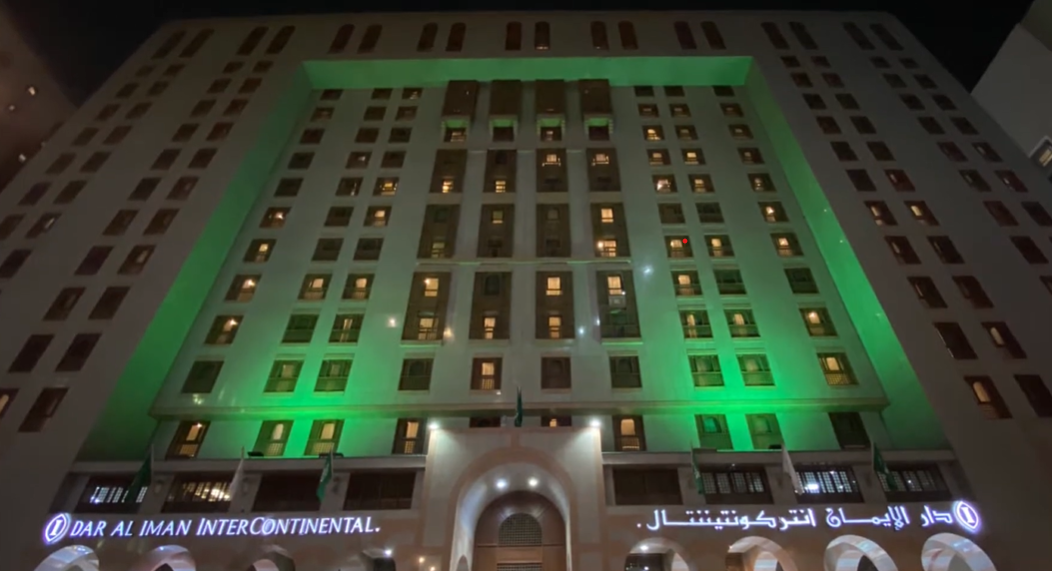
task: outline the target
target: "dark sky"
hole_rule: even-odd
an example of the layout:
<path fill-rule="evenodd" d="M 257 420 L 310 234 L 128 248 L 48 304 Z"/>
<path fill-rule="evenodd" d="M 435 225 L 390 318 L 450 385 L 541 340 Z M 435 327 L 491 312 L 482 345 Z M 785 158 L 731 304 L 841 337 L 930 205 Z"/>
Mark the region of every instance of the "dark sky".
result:
<path fill-rule="evenodd" d="M 72 98 L 79 103 L 93 92 L 159 25 L 171 19 L 285 14 L 290 13 L 335 13 L 361 10 L 361 2 L 342 0 L 5 0 L 28 38 L 54 70 Z M 716 10 L 720 9 L 879 10 L 894 13 L 966 87 L 971 89 L 1011 29 L 1024 15 L 1030 0 L 1004 0 L 978 3 L 972 7 L 942 0 L 797 0 L 792 2 L 768 0 L 719 0 L 711 2 L 654 0 L 644 2 L 576 0 L 575 9 L 619 10 L 648 9 Z M 452 4 L 456 10 L 541 10 L 567 6 L 566 2 L 529 2 L 462 0 Z M 386 12 L 400 11 L 438 10 L 428 3 L 399 0 L 372 3 Z"/>

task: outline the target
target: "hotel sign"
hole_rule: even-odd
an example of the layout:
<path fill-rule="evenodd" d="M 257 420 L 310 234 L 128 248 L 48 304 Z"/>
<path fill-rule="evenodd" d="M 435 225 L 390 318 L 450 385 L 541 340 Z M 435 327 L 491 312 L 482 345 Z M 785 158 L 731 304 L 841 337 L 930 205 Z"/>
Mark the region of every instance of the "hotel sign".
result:
<path fill-rule="evenodd" d="M 52 545 L 66 539 L 184 537 L 294 536 L 343 535 L 366 534 L 380 532 L 380 527 L 374 527 L 370 517 L 264 517 L 242 518 L 203 517 L 180 519 L 156 519 L 111 521 L 75 518 L 66 512 L 52 516 L 46 523 L 42 535 L 45 544 Z"/>
<path fill-rule="evenodd" d="M 637 524 L 636 528 L 645 528 L 651 531 L 674 527 L 701 528 L 716 530 L 735 529 L 746 531 L 752 528 L 767 528 L 771 530 L 784 531 L 797 527 L 838 529 L 845 526 L 867 526 L 891 528 L 897 531 L 919 524 L 922 529 L 937 525 L 956 525 L 969 532 L 977 532 L 981 526 L 981 519 L 975 508 L 965 501 L 956 501 L 949 511 L 941 511 L 926 505 L 913 508 L 901 505 L 889 506 L 884 512 L 866 517 L 848 517 L 844 507 L 828 507 L 817 510 L 811 508 L 789 509 L 782 515 L 768 515 L 766 509 L 750 514 L 735 510 L 685 510 L 682 516 L 669 516 L 669 510 L 654 510 L 653 521 Z"/>

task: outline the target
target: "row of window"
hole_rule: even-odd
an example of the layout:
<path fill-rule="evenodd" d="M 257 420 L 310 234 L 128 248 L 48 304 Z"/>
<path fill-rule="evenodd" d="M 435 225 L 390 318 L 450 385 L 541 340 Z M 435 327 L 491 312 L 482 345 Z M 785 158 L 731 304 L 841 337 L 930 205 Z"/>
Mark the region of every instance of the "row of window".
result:
<path fill-rule="evenodd" d="M 338 29 L 328 48 L 328 54 L 343 54 L 355 37 L 356 28 L 354 24 L 345 24 Z M 359 54 L 373 53 L 381 38 L 383 28 L 379 23 L 366 26 L 356 49 Z M 682 50 L 697 50 L 699 46 L 690 23 L 683 21 L 675 21 L 672 30 Z M 726 42 L 715 21 L 702 21 L 699 28 L 710 50 L 726 50 Z M 522 22 L 509 22 L 505 24 L 504 51 L 519 51 L 523 49 L 524 33 Z M 457 22 L 450 26 L 444 45 L 445 52 L 460 52 L 464 49 L 467 27 L 464 23 Z M 417 39 L 415 48 L 417 52 L 432 52 L 438 39 L 439 26 L 436 22 L 423 25 Z M 628 20 L 616 23 L 620 47 L 625 50 L 637 50 L 640 46 L 634 24 Z M 605 51 L 611 47 L 607 24 L 601 21 L 594 21 L 589 24 L 590 41 L 593 49 Z M 256 27 L 248 33 L 236 51 L 239 56 L 251 56 L 268 32 L 267 27 Z M 548 51 L 552 45 L 551 27 L 547 21 L 533 23 L 533 46 L 536 51 Z M 294 26 L 284 26 L 278 30 L 265 49 L 266 56 L 280 54 L 291 38 L 295 30 Z M 214 33 L 210 28 L 196 33 L 179 54 L 180 58 L 193 57 Z M 169 36 L 153 54 L 154 60 L 168 57 L 188 35 L 185 31 L 178 31 Z M 806 50 L 818 50 L 818 45 L 802 22 L 790 22 L 787 27 Z M 764 22 L 760 26 L 775 49 L 790 49 L 789 44 L 776 23 Z M 853 23 L 844 23 L 845 30 L 861 49 L 872 50 L 874 46 L 859 26 Z M 890 50 L 902 51 L 902 46 L 882 24 L 872 24 L 870 29 Z"/>

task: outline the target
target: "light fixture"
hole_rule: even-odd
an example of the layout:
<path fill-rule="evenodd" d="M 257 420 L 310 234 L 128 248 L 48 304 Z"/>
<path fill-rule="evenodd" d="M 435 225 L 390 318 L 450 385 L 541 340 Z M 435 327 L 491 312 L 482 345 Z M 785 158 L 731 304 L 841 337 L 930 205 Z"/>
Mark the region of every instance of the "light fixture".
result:
<path fill-rule="evenodd" d="M 530 478 L 528 481 L 528 485 L 532 488 L 534 488 L 537 486 L 539 482 L 537 478 Z"/>
<path fill-rule="evenodd" d="M 507 483 L 505 479 L 501 479 L 496 482 L 496 487 L 501 490 L 505 489 L 507 487 Z"/>
<path fill-rule="evenodd" d="M 397 323 L 396 319 L 394 317 L 390 317 L 388 320 L 388 326 L 394 328 L 392 327 L 396 327 Z"/>
<path fill-rule="evenodd" d="M 35 86 L 31 85 L 28 85 L 26 89 L 28 94 L 32 96 L 38 95 L 37 94 L 37 90 Z"/>
<path fill-rule="evenodd" d="M 598 419 L 592 419 L 589 424 L 590 427 L 595 428 L 600 428 L 601 426 L 601 421 Z"/>
<path fill-rule="evenodd" d="M 435 430 L 439 428 L 439 423 L 435 421 L 433 421 L 428 424 L 428 429 L 431 430 Z"/>
<path fill-rule="evenodd" d="M 806 490 L 809 491 L 818 491 L 820 486 L 816 483 L 810 483 L 806 485 Z"/>
<path fill-rule="evenodd" d="M 418 560 L 419 563 L 422 564 L 424 563 L 425 559 L 422 555 Z"/>
<path fill-rule="evenodd" d="M 385 549 L 384 552 L 385 557 L 391 557 L 393 553 L 393 550 L 389 548 L 387 549 Z"/>

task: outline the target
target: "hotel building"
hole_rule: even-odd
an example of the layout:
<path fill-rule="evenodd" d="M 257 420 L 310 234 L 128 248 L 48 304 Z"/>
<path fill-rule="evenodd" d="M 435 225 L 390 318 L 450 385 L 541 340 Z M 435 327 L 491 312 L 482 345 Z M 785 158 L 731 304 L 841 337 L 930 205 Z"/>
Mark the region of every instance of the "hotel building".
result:
<path fill-rule="evenodd" d="M 337 15 L 170 23 L 143 45 L 0 195 L 0 507 L 0 556 L 4 569 L 35 571 L 425 571 L 674 570 L 979 571 L 1041 568 L 1052 529 L 1052 400 L 1047 340 L 1052 308 L 1052 219 L 1048 183 L 977 103 L 894 18 L 882 13 L 563 13 Z"/>

